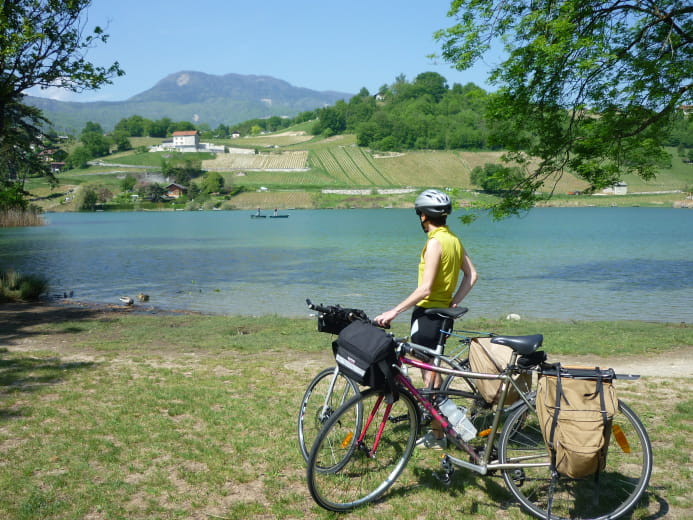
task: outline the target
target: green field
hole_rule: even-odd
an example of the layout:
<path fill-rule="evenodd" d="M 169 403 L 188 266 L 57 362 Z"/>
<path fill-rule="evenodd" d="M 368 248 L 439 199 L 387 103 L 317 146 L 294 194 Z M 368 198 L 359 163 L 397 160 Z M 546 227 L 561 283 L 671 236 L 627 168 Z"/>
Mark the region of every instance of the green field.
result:
<path fill-rule="evenodd" d="M 318 371 L 335 363 L 330 347 L 333 336 L 316 332 L 315 320 L 130 312 L 126 310 L 14 305 L 0 307 L 0 415 L 0 444 L 3 456 L 0 465 L 0 519 L 102 520 L 321 519 L 416 520 L 426 518 L 460 518 L 478 520 L 527 520 L 497 474 L 485 478 L 460 468 L 446 488 L 432 474 L 440 469 L 440 451 L 417 450 L 402 476 L 380 502 L 340 517 L 315 506 L 306 487 L 304 462 L 296 441 L 296 416 L 306 385 Z M 684 520 L 693 514 L 690 467 L 691 414 L 693 407 L 691 377 L 671 374 L 666 365 L 686 366 L 693 343 L 693 329 L 687 325 L 632 322 L 490 322 L 485 320 L 465 322 L 473 330 L 495 330 L 509 334 L 545 332 L 545 350 L 560 361 L 579 355 L 582 363 L 606 363 L 618 370 L 635 359 L 663 368 L 660 376 L 646 376 L 638 381 L 617 381 L 618 396 L 628 402 L 644 422 L 654 446 L 654 472 L 642 504 L 631 518 Z M 392 329 L 399 335 L 407 325 L 397 322 Z M 412 370 L 417 385 L 421 378 Z"/>
<path fill-rule="evenodd" d="M 414 195 L 378 195 L 375 190 L 410 188 L 415 191 L 430 187 L 453 188 L 460 205 L 467 205 L 482 199 L 470 182 L 470 174 L 473 168 L 500 161 L 501 152 L 483 151 L 409 151 L 402 153 L 379 153 L 356 146 L 355 135 L 342 135 L 326 138 L 311 136 L 305 132 L 304 125 L 271 135 L 213 141 L 231 148 L 253 149 L 255 154 L 225 154 L 215 159 L 211 153 L 185 154 L 185 158 L 201 160 L 203 169 L 218 171 L 224 176 L 226 187 L 239 192 L 231 199 L 221 196 L 215 204 L 224 209 L 249 209 L 259 207 L 311 208 L 330 207 L 393 207 L 410 205 Z M 553 190 L 554 196 L 548 205 L 571 206 L 670 206 L 681 203 L 693 186 L 693 164 L 685 163 L 671 148 L 672 166 L 661 170 L 654 180 L 648 181 L 632 176 L 625 178 L 629 191 L 628 196 L 576 196 L 567 194 L 584 190 L 587 184 L 567 173 L 546 187 L 547 192 Z M 170 153 L 160 152 L 154 153 L 130 151 L 102 158 L 99 165 L 82 170 L 72 170 L 59 175 L 60 186 L 52 190 L 44 181 L 30 181 L 27 188 L 40 198 L 37 202 L 47 210 L 68 211 L 75 209 L 63 200 L 68 191 L 86 183 L 103 185 L 116 195 L 119 191 L 119 181 L 129 173 L 139 177 L 159 169 L 163 160 L 170 157 Z M 322 188 L 372 190 L 370 195 L 326 195 L 321 192 Z M 154 144 L 156 140 L 148 138 L 133 138 L 133 147 Z M 656 193 L 678 191 L 684 193 Z"/>

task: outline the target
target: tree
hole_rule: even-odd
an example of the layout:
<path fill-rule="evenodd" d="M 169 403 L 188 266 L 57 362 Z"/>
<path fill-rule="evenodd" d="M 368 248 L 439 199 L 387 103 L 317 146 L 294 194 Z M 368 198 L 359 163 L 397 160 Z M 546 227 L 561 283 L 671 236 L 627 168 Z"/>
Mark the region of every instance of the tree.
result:
<path fill-rule="evenodd" d="M 516 167 L 508 167 L 498 164 L 490 163 L 486 163 L 483 168 L 479 166 L 475 167 L 471 172 L 470 177 L 472 184 L 479 186 L 487 192 L 502 195 L 507 189 L 512 189 L 522 176 L 522 171 Z"/>
<path fill-rule="evenodd" d="M 111 82 L 111 77 L 124 74 L 116 62 L 108 68 L 95 66 L 86 59 L 86 52 L 100 42 L 106 42 L 108 37 L 100 27 L 95 27 L 91 34 L 86 34 L 86 9 L 92 0 L 57 1 L 53 0 L 4 0 L 0 5 L 0 125 L 0 180 L 2 184 L 23 183 L 23 176 L 48 172 L 39 168 L 38 162 L 32 159 L 41 144 L 41 127 L 47 122 L 40 111 L 23 103 L 25 91 L 33 87 L 60 87 L 75 92 L 99 88 L 103 84 Z"/>
<path fill-rule="evenodd" d="M 111 136 L 113 144 L 114 144 L 119 152 L 127 151 L 134 149 L 129 139 L 126 131 L 120 130 L 115 130 Z"/>
<path fill-rule="evenodd" d="M 128 173 L 120 182 L 121 191 L 128 193 L 131 193 L 137 183 L 137 179 L 133 174 Z"/>
<path fill-rule="evenodd" d="M 87 168 L 89 160 L 93 157 L 87 147 L 82 145 L 76 147 L 71 151 L 66 160 L 66 166 L 71 169 L 76 168 Z"/>
<path fill-rule="evenodd" d="M 680 104 L 690 104 L 693 72 L 693 5 L 679 0 L 615 0 L 608 2 L 593 0 L 455 0 L 448 15 L 456 19 L 456 25 L 435 34 L 442 47 L 442 57 L 460 70 L 465 70 L 487 53 L 495 43 L 504 42 L 505 57 L 490 72 L 489 81 L 500 88 L 490 99 L 487 116 L 494 142 L 508 150 L 506 158 L 523 166 L 526 172 L 520 181 L 491 208 L 497 218 L 530 208 L 537 199 L 536 192 L 547 183 L 555 182 L 566 171 L 573 172 L 597 189 L 610 185 L 630 173 L 651 179 L 664 155 L 663 148 Z"/>
<path fill-rule="evenodd" d="M 223 177 L 220 173 L 216 172 L 208 172 L 204 174 L 202 183 L 201 188 L 202 193 L 210 194 L 215 193 L 219 193 L 224 188 L 225 182 Z"/>
<path fill-rule="evenodd" d="M 54 180 L 45 161 L 38 154 L 43 148 L 40 128 L 47 121 L 36 108 L 11 100 L 4 103 L 0 100 L 0 119 L 4 120 L 5 129 L 0 132 L 0 190 L 7 189 L 14 193 L 23 192 L 25 179 L 30 176 L 39 175 L 48 176 Z M 17 190 L 13 189 L 13 184 L 17 184 Z"/>
<path fill-rule="evenodd" d="M 109 154 L 110 144 L 103 134 L 103 131 L 98 123 L 87 122 L 80 135 L 80 140 L 89 153 L 90 158 L 101 157 Z"/>

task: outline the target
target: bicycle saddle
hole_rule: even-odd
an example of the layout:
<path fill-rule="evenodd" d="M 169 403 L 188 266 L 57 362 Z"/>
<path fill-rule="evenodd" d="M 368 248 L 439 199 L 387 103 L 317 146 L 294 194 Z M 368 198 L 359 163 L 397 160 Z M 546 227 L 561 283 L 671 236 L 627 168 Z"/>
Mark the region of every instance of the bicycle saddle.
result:
<path fill-rule="evenodd" d="M 455 308 L 429 308 L 424 311 L 424 315 L 437 315 L 444 318 L 449 318 L 456 319 L 468 312 L 468 308 L 464 307 L 457 307 Z"/>
<path fill-rule="evenodd" d="M 534 334 L 536 335 L 518 336 L 496 336 L 491 339 L 491 343 L 503 345 L 511 348 L 519 354 L 522 355 L 527 355 L 532 353 L 538 349 L 543 343 L 543 334 Z"/>

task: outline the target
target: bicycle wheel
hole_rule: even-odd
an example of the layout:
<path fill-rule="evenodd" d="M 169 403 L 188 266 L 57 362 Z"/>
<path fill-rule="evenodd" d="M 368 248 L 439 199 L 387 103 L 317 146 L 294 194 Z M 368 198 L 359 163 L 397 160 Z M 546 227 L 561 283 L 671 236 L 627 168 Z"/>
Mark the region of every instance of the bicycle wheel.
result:
<path fill-rule="evenodd" d="M 360 392 L 357 384 L 334 368 L 326 368 L 317 375 L 308 386 L 301 402 L 298 418 L 298 437 L 299 447 L 303 457 L 307 461 L 313 444 L 318 434 L 331 415 L 348 400 Z M 360 421 L 361 417 L 360 412 L 354 420 Z M 357 411 L 361 411 L 360 406 Z"/>
<path fill-rule="evenodd" d="M 340 512 L 347 511 L 372 501 L 383 495 L 405 468 L 415 446 L 418 430 L 418 408 L 412 397 L 407 393 L 400 390 L 399 399 L 394 403 L 384 425 L 383 420 L 387 405 L 382 395 L 373 390 L 368 390 L 351 399 L 332 416 L 318 435 L 308 460 L 307 479 L 309 490 L 315 501 L 325 509 Z M 352 428 L 360 406 L 364 412 L 364 432 Z M 380 425 L 384 426 L 377 446 L 373 452 Z M 336 469 L 326 471 L 331 466 Z"/>
<path fill-rule="evenodd" d="M 652 448 L 646 432 L 641 422 L 630 408 L 620 401 L 618 411 L 612 422 L 621 428 L 630 447 L 616 441 L 612 434 L 605 467 L 599 474 L 580 479 L 574 479 L 560 476 L 553 480 L 549 466 L 503 470 L 503 477 L 509 489 L 527 511 L 539 518 L 547 519 L 547 510 L 551 499 L 551 519 L 616 519 L 636 506 L 648 484 L 652 468 Z M 536 413 L 523 404 L 508 419 L 499 440 L 500 463 L 520 462 L 524 463 L 549 462 L 549 456 L 540 430 Z"/>

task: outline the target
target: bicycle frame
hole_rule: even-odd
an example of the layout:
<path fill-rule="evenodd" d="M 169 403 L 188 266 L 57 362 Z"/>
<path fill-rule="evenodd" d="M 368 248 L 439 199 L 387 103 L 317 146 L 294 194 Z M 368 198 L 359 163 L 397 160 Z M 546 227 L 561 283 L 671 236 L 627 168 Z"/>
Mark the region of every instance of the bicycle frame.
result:
<path fill-rule="evenodd" d="M 512 370 L 507 373 L 495 374 L 487 374 L 451 369 L 439 366 L 441 360 L 448 360 L 444 355 L 436 354 L 430 349 L 409 343 L 409 347 L 429 353 L 434 353 L 438 365 L 426 363 L 418 360 L 400 356 L 400 371 L 396 376 L 398 383 L 408 391 L 416 401 L 428 411 L 434 419 L 440 423 L 443 429 L 456 445 L 470 455 L 473 462 L 469 462 L 446 454 L 448 461 L 457 466 L 463 467 L 484 475 L 493 470 L 502 470 L 532 467 L 547 467 L 551 465 L 549 461 L 538 463 L 523 462 L 502 464 L 496 460 L 491 460 L 492 448 L 499 430 L 502 413 L 511 411 L 525 402 L 531 409 L 535 409 L 533 403 L 511 377 Z M 482 456 L 471 446 L 461 438 L 447 419 L 412 383 L 407 374 L 407 366 L 463 378 L 502 380 L 502 385 L 497 406 Z M 382 403 L 384 396 L 380 396 L 373 408 L 358 440 L 360 446 L 363 439 Z M 381 434 L 388 420 L 391 404 L 386 409 L 373 446 L 369 451 L 369 456 L 375 457 Z M 505 400 L 512 385 L 518 393 L 521 399 L 504 410 Z M 509 366 L 514 366 L 517 358 L 517 353 L 513 352 Z"/>

